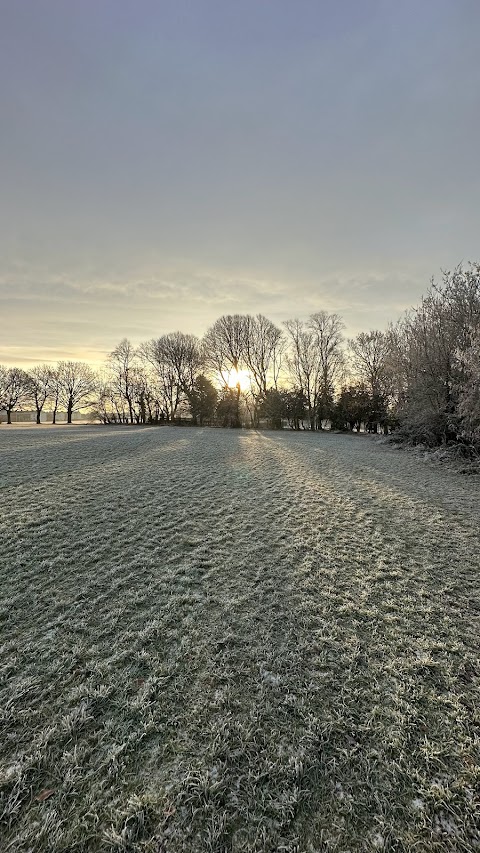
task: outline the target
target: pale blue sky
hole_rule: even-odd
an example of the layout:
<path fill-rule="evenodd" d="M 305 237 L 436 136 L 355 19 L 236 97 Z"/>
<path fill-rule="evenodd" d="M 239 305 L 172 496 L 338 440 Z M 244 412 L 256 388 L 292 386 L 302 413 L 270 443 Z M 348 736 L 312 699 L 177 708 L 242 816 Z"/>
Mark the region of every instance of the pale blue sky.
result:
<path fill-rule="evenodd" d="M 430 276 L 463 261 L 480 259 L 480 52 L 480 2 L 476 0 L 181 0 L 0 0 L 0 362 L 20 363 L 71 356 L 98 360 L 126 335 L 135 343 L 177 329 L 200 334 L 222 313 L 261 311 L 276 321 L 322 309 L 341 313 L 350 333 L 385 325 L 426 291 Z"/>

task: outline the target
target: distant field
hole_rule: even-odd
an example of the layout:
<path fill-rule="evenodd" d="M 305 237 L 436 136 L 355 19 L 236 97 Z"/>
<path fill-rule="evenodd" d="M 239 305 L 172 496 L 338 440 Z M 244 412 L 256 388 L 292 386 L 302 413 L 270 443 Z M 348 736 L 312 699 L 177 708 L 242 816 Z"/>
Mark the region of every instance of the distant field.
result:
<path fill-rule="evenodd" d="M 477 478 L 453 474 L 365 437 L 177 428 L 21 427 L 0 426 L 0 621 L 0 851 L 13 853 L 111 851 L 157 853 L 311 853 L 385 850 L 406 853 L 480 850 L 479 809 L 480 486 Z"/>

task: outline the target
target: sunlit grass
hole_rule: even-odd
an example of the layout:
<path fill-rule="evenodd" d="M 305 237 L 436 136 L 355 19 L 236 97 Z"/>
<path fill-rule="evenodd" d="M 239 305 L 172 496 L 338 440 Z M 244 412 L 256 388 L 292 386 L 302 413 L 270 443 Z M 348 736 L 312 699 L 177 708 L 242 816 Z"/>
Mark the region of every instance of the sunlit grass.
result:
<path fill-rule="evenodd" d="M 217 430 L 89 428 L 2 431 L 0 438 L 2 572 L 0 686 L 2 705 L 0 752 L 1 851 L 142 851 L 148 853 L 369 851 L 467 851 L 479 849 L 478 785 L 479 485 L 371 441 L 345 436 L 241 433 Z"/>

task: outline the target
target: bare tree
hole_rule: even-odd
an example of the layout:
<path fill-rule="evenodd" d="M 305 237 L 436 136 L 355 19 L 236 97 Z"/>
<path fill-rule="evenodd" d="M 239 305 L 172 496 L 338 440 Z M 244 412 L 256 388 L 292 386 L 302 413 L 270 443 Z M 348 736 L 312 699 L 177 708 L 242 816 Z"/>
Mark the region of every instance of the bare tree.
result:
<path fill-rule="evenodd" d="M 134 406 L 135 388 L 134 383 L 135 377 L 136 355 L 135 351 L 128 339 L 124 338 L 110 354 L 108 358 L 108 363 L 110 375 L 110 380 L 113 392 L 118 394 L 125 403 L 128 410 L 127 420 L 130 419 L 130 423 L 134 423 L 135 418 L 134 413 Z"/>
<path fill-rule="evenodd" d="M 310 316 L 309 327 L 313 334 L 318 359 L 319 387 L 316 404 L 317 425 L 321 428 L 322 420 L 330 418 L 333 410 L 335 392 L 345 377 L 346 365 L 343 332 L 344 324 L 339 315 L 320 311 Z"/>
<path fill-rule="evenodd" d="M 160 416 L 160 396 L 156 374 L 154 370 L 144 358 L 143 363 L 136 368 L 135 375 L 135 393 L 138 416 L 141 423 L 157 423 Z"/>
<path fill-rule="evenodd" d="M 114 415 L 114 396 L 109 378 L 106 378 L 102 370 L 97 378 L 97 393 L 93 408 L 96 417 L 100 419 L 102 423 L 107 424 L 118 421 L 115 413 Z"/>
<path fill-rule="evenodd" d="M 30 382 L 28 374 L 23 370 L 17 367 L 7 368 L 0 365 L 0 409 L 6 410 L 7 418 L 7 423 L 11 425 L 11 413 L 16 409 L 21 407 L 28 399 L 30 392 Z"/>
<path fill-rule="evenodd" d="M 303 395 L 311 430 L 322 427 L 322 421 L 331 418 L 334 405 L 334 397 L 339 385 L 344 378 L 346 361 L 344 351 L 343 322 L 338 315 L 320 311 L 310 316 L 306 322 L 297 319 L 285 321 L 289 342 L 289 348 L 286 360 L 293 386 Z"/>
<path fill-rule="evenodd" d="M 36 423 L 41 424 L 41 414 L 47 400 L 51 396 L 52 390 L 52 368 L 46 364 L 42 364 L 34 367 L 29 371 L 31 397 L 34 403 L 36 412 Z"/>
<path fill-rule="evenodd" d="M 203 365 L 203 355 L 199 339 L 193 336 L 178 332 L 164 335 L 141 346 L 140 352 L 144 360 L 153 368 L 157 387 L 160 399 L 160 407 L 167 421 L 175 418 L 180 403 L 187 398 Z"/>
<path fill-rule="evenodd" d="M 161 339 L 164 358 L 172 367 L 176 378 L 176 381 L 181 393 L 185 394 L 192 389 L 196 378 L 203 365 L 203 353 L 200 340 L 196 336 L 180 332 L 176 332 L 163 336 Z"/>
<path fill-rule="evenodd" d="M 249 321 L 246 315 L 225 315 L 219 318 L 209 329 L 203 339 L 207 366 L 217 374 L 223 386 L 228 389 L 232 371 L 238 371 L 243 363 L 246 353 L 249 325 Z"/>
<path fill-rule="evenodd" d="M 367 333 L 360 333 L 356 338 L 349 341 L 351 361 L 360 397 L 366 392 L 369 398 L 368 414 L 365 423 L 365 429 L 369 432 L 377 433 L 379 423 L 384 432 L 388 432 L 391 416 L 393 389 L 391 370 L 392 360 L 392 337 L 390 332 L 372 330 Z"/>
<path fill-rule="evenodd" d="M 50 389 L 50 398 L 52 405 L 52 425 L 53 423 L 55 426 L 57 413 L 60 402 L 61 385 L 58 365 L 54 368 L 51 368 Z"/>
<path fill-rule="evenodd" d="M 224 394 L 227 394 L 234 373 L 235 391 L 234 406 L 229 394 L 229 424 L 236 427 L 240 426 L 240 400 L 241 388 L 239 379 L 235 375 L 245 361 L 249 327 L 249 320 L 246 315 L 223 315 L 208 330 L 203 340 L 206 366 L 220 379 Z M 234 410 L 234 415 L 230 414 Z"/>
<path fill-rule="evenodd" d="M 315 430 L 316 416 L 316 410 L 321 388 L 321 365 L 315 335 L 312 329 L 299 319 L 285 321 L 289 342 L 289 348 L 286 359 L 286 364 L 292 380 L 293 385 L 305 399 L 306 407 L 311 430 Z"/>
<path fill-rule="evenodd" d="M 67 423 L 71 425 L 73 411 L 87 407 L 93 403 L 93 396 L 96 389 L 96 378 L 92 369 L 85 362 L 61 361 L 57 365 L 60 397 L 61 404 L 66 407 L 67 415 Z"/>
<path fill-rule="evenodd" d="M 373 330 L 366 333 L 362 332 L 355 338 L 349 340 L 354 372 L 359 380 L 365 382 L 372 394 L 378 394 L 382 392 L 387 370 L 387 364 L 389 353 L 389 341 L 386 333 L 377 330 Z"/>
<path fill-rule="evenodd" d="M 282 332 L 278 327 L 262 314 L 254 316 L 247 315 L 246 320 L 245 340 L 243 358 L 251 376 L 252 384 L 257 395 L 265 395 L 270 385 L 276 388 L 278 381 L 285 341 Z"/>

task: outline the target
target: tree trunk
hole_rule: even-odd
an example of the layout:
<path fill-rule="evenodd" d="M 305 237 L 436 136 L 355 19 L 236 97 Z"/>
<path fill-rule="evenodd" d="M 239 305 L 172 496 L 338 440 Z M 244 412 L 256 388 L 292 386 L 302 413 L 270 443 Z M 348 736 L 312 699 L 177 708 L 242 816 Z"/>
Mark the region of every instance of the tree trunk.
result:
<path fill-rule="evenodd" d="M 67 424 L 72 424 L 72 420 L 73 404 L 71 400 L 69 400 L 67 410 Z"/>
<path fill-rule="evenodd" d="M 143 393 L 140 396 L 139 404 L 140 408 L 141 419 L 141 423 L 144 424 L 146 423 L 146 410 L 145 401 Z"/>
<path fill-rule="evenodd" d="M 236 395 L 234 415 L 234 422 L 230 424 L 233 428 L 238 428 L 241 426 L 240 417 L 240 398 L 241 390 L 240 383 L 237 383 L 236 388 Z"/>
<path fill-rule="evenodd" d="M 41 422 L 41 409 L 37 407 L 36 410 L 36 423 L 38 426 Z"/>
<path fill-rule="evenodd" d="M 11 409 L 7 409 L 7 424 L 11 424 Z"/>

